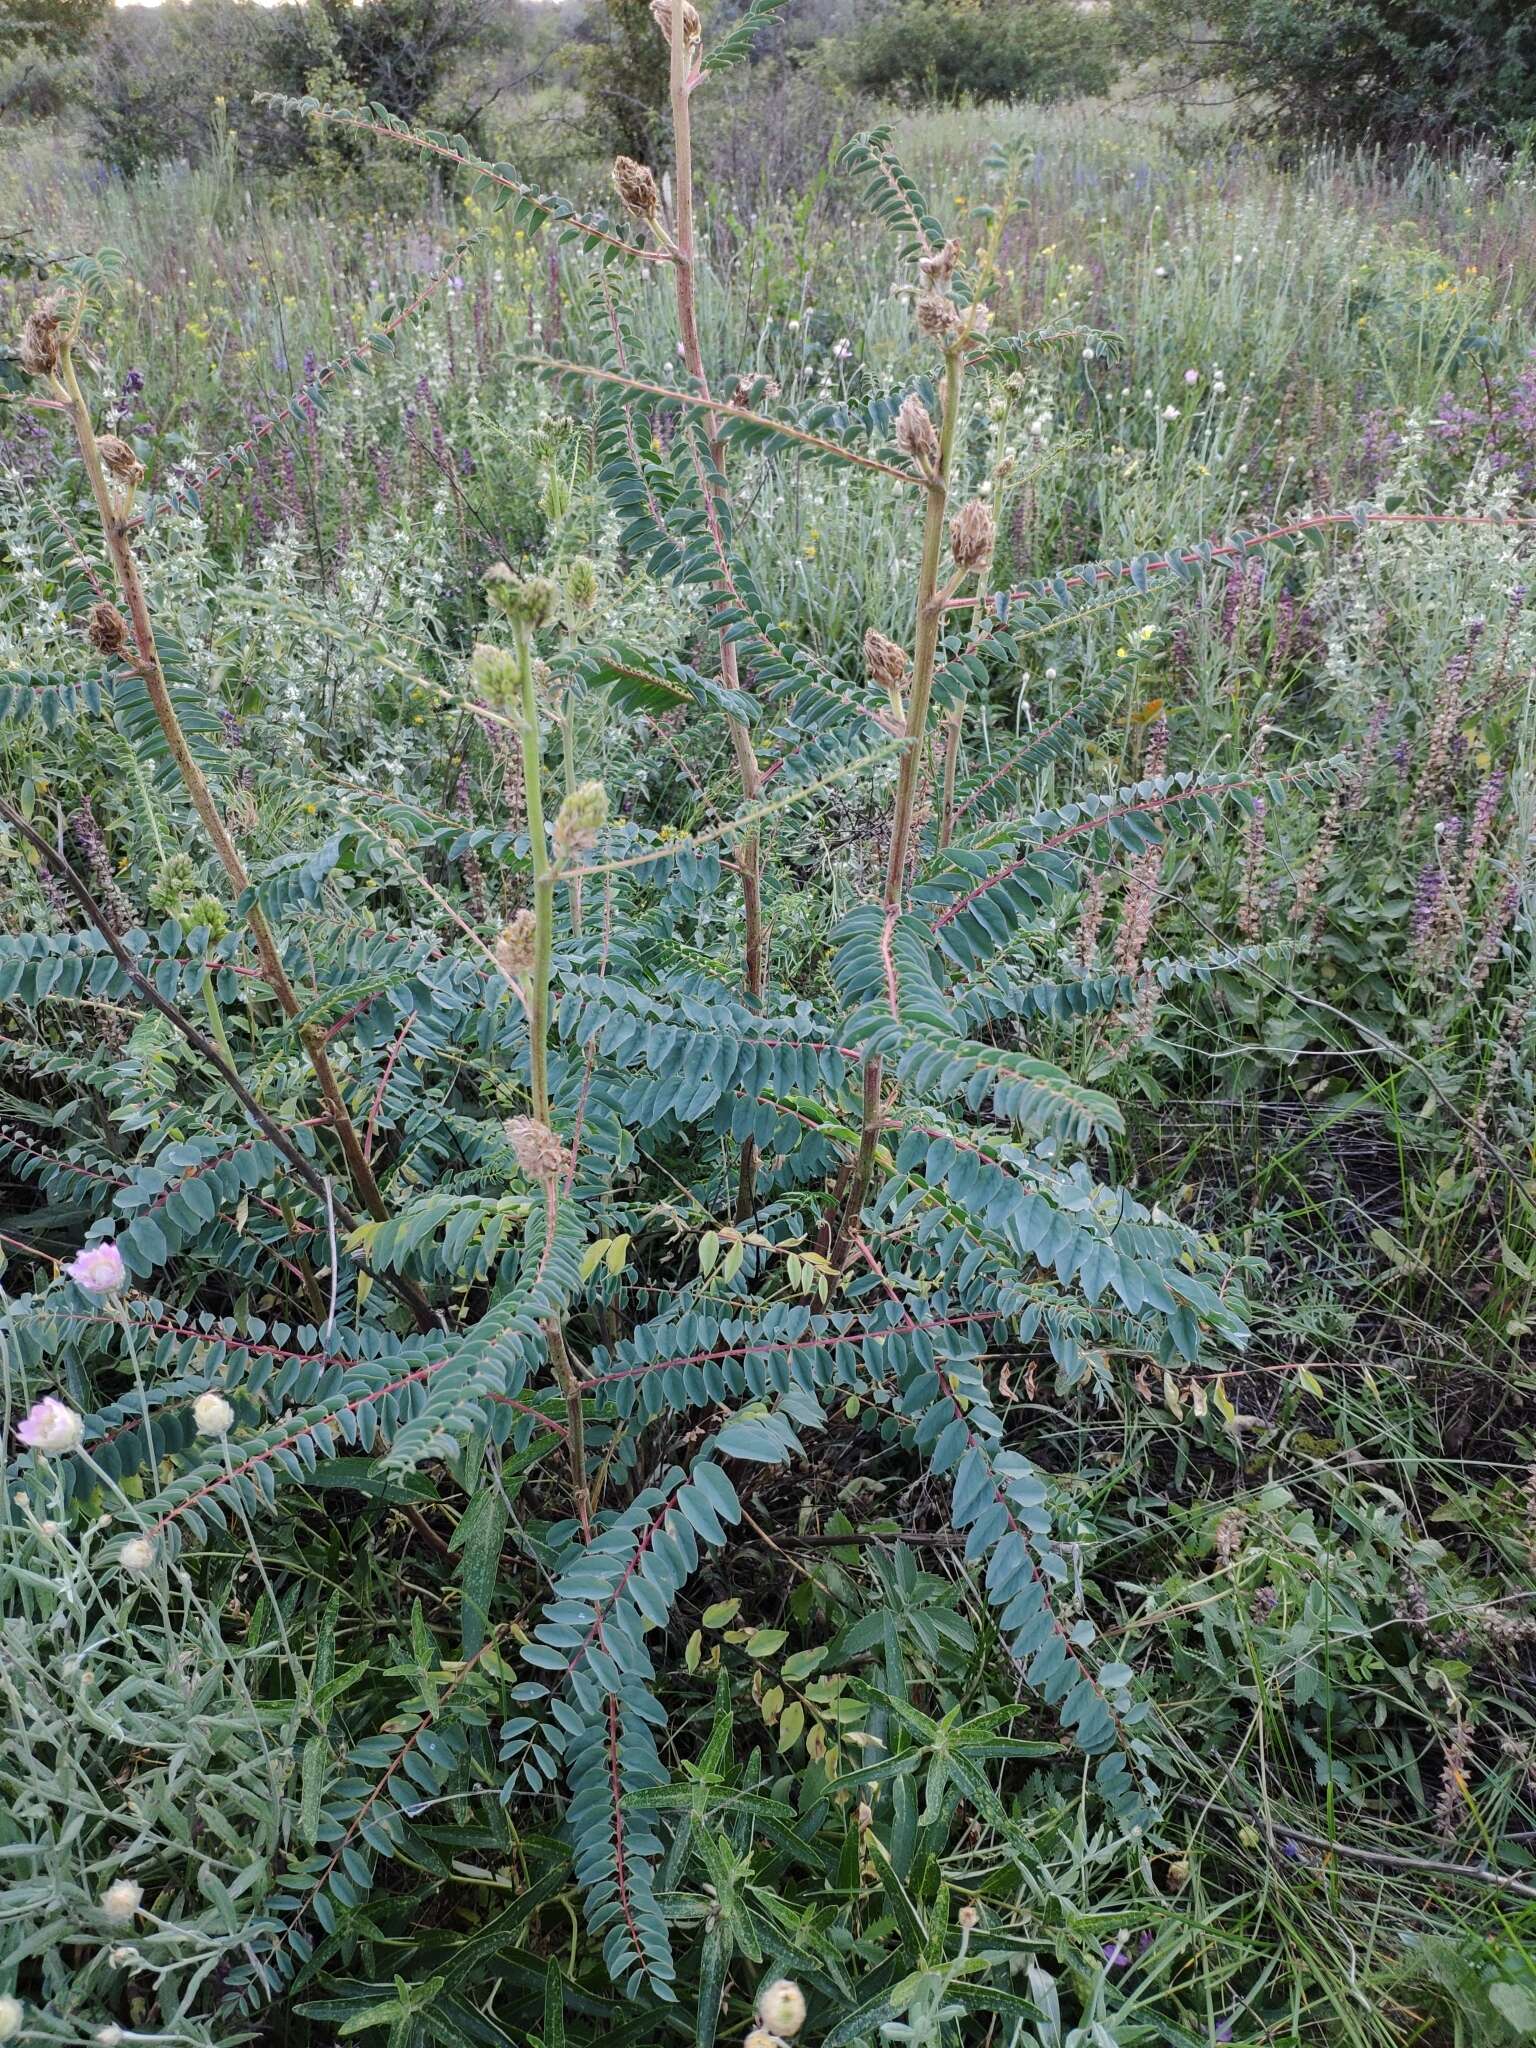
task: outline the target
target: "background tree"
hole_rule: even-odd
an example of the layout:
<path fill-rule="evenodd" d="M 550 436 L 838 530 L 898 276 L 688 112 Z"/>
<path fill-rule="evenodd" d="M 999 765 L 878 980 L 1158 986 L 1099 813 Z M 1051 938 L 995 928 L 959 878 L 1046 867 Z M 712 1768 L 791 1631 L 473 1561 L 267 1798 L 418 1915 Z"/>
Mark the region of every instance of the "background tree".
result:
<path fill-rule="evenodd" d="M 979 0 L 898 0 L 875 13 L 853 39 L 849 55 L 849 77 L 860 88 L 915 101 L 1051 100 L 1106 91 L 1113 74 L 1105 25 L 1062 0 L 1036 0 L 1036 4 L 981 5 Z"/>
<path fill-rule="evenodd" d="M 1445 142 L 1468 135 L 1522 142 L 1536 121 L 1536 10 L 1525 0 L 1300 0 L 1215 0 L 1194 16 L 1176 0 L 1121 0 L 1119 18 L 1128 51 L 1135 56 L 1162 58 L 1186 86 L 1224 78 L 1240 96 L 1249 126 L 1265 133 L 1404 143 Z"/>

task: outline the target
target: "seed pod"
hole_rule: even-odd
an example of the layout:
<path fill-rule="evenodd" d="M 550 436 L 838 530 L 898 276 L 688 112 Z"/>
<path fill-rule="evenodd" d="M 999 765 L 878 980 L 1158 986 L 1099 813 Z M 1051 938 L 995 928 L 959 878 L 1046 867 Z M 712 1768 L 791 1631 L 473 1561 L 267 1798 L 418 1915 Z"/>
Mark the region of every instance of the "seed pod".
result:
<path fill-rule="evenodd" d="M 55 296 L 42 300 L 34 307 L 25 320 L 17 349 L 17 358 L 20 368 L 29 375 L 49 376 L 58 368 L 62 351 L 59 299 Z"/>
<path fill-rule="evenodd" d="M 126 621 L 114 605 L 107 601 L 100 601 L 93 606 L 87 618 L 86 636 L 91 647 L 104 656 L 119 655 L 128 645 L 129 629 Z"/>
<path fill-rule="evenodd" d="M 529 1179 L 546 1186 L 554 1184 L 566 1164 L 566 1152 L 555 1132 L 540 1120 L 529 1117 L 516 1117 L 505 1120 L 504 1129 L 519 1170 Z"/>
<path fill-rule="evenodd" d="M 612 180 L 620 201 L 628 212 L 636 218 L 648 220 L 654 218 L 659 208 L 659 191 L 653 174 L 649 168 L 622 153 L 615 158 L 612 168 Z"/>
<path fill-rule="evenodd" d="M 978 568 L 990 558 L 995 542 L 995 527 L 991 512 L 981 499 L 973 499 L 961 507 L 950 523 L 950 547 L 956 565 L 965 571 Z"/>
<path fill-rule="evenodd" d="M 929 253 L 918 260 L 918 268 L 922 276 L 934 287 L 947 286 L 952 278 L 960 255 L 960 245 L 955 239 L 948 239 L 939 251 Z"/>
<path fill-rule="evenodd" d="M 608 817 L 608 796 L 603 783 L 593 780 L 580 785 L 568 794 L 561 806 L 554 828 L 554 846 L 557 859 L 562 865 L 591 848 Z"/>
<path fill-rule="evenodd" d="M 742 377 L 738 379 L 726 402 L 733 407 L 748 408 L 753 402 L 770 403 L 780 397 L 782 388 L 778 380 L 771 377 L 753 378 Z"/>
<path fill-rule="evenodd" d="M 960 313 L 952 299 L 942 292 L 928 291 L 920 295 L 916 304 L 916 318 L 919 331 L 926 336 L 947 345 L 959 327 Z"/>
<path fill-rule="evenodd" d="M 673 0 L 651 0 L 651 13 L 666 42 L 670 45 L 672 41 Z M 697 10 L 690 0 L 682 0 L 682 15 L 685 40 L 689 45 L 698 43 L 702 37 L 702 24 Z"/>
<path fill-rule="evenodd" d="M 97 446 L 104 468 L 114 480 L 131 488 L 136 487 L 144 478 L 145 470 L 131 446 L 120 437 L 112 434 L 104 434 L 98 438 Z"/>
<path fill-rule="evenodd" d="M 909 665 L 906 651 L 871 627 L 864 636 L 863 649 L 867 673 L 871 681 L 894 694 L 899 693 L 906 681 Z"/>
<path fill-rule="evenodd" d="M 898 413 L 895 428 L 895 441 L 900 450 L 924 467 L 938 463 L 940 449 L 938 435 L 931 418 L 920 397 L 914 391 L 904 399 Z"/>
<path fill-rule="evenodd" d="M 531 973 L 535 963 L 536 920 L 532 912 L 525 908 L 517 911 L 501 932 L 495 948 L 496 966 L 509 983 L 518 983 Z"/>

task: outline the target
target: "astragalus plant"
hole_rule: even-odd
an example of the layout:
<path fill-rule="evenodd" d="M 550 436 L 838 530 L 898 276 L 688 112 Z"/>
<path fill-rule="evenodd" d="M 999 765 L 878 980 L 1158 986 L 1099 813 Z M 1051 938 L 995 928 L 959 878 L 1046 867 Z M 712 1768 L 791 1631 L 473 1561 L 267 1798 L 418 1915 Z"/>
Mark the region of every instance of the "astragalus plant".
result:
<path fill-rule="evenodd" d="M 62 720 L 111 716 L 185 837 L 164 859 L 154 929 L 114 906 L 19 782 L 0 804 L 14 864 L 46 887 L 56 926 L 5 937 L 0 1000 L 43 1021 L 18 1055 L 41 1109 L 0 1140 L 7 1170 L 82 1222 L 83 1256 L 6 1301 L 14 1478 L 93 1559 L 81 1600 L 129 1634 L 200 1589 L 216 1613 L 257 1614 L 273 1650 L 258 1725 L 269 1728 L 281 1843 L 263 1844 L 260 1916 L 202 1987 L 210 2003 L 243 2015 L 343 1964 L 388 1989 L 387 1901 L 473 1871 L 541 1901 L 575 1875 L 612 1984 L 644 2009 L 686 1995 L 712 2040 L 727 1967 L 792 1962 L 826 2001 L 855 1996 L 842 1966 L 725 1912 L 729 1859 L 693 1797 L 730 1764 L 729 1716 L 698 1755 L 699 1684 L 672 1628 L 698 1574 L 729 1585 L 734 1543 L 773 1467 L 825 1499 L 859 1466 L 924 1482 L 1022 1693 L 983 1733 L 1106 1839 L 1155 1826 L 1161 1740 L 1128 1664 L 1097 1649 L 1076 1550 L 1056 1532 L 1062 1490 L 1019 1406 L 1090 1410 L 1130 1374 L 1179 1375 L 1244 1338 L 1234 1273 L 1208 1237 L 1114 1183 L 1115 1101 L 1043 1055 L 1084 1017 L 1127 1039 L 1160 985 L 1242 962 L 1155 960 L 1148 944 L 1164 842 L 1283 795 L 1280 777 L 1169 778 L 1150 739 L 1142 782 L 1066 795 L 1083 731 L 1123 696 L 1136 662 L 1124 649 L 1058 722 L 980 758 L 977 711 L 1070 585 L 994 599 L 989 498 L 960 489 L 972 416 L 1010 400 L 1034 353 L 1085 337 L 992 332 L 986 299 L 1016 166 L 1002 158 L 972 247 L 948 236 L 879 131 L 842 155 L 891 235 L 893 285 L 911 304 L 912 374 L 868 406 L 790 416 L 769 379 L 706 361 L 699 336 L 690 139 L 693 102 L 775 10 L 762 0 L 710 49 L 691 4 L 655 6 L 671 55 L 671 172 L 617 164 L 618 218 L 591 218 L 383 111 L 326 114 L 465 166 L 478 187 L 574 252 L 588 356 L 528 365 L 565 383 L 629 560 L 671 586 L 696 623 L 684 648 L 606 643 L 591 630 L 598 567 L 558 546 L 536 574 L 488 560 L 480 639 L 422 685 L 466 718 L 462 742 L 495 768 L 495 805 L 472 816 L 338 782 L 321 800 L 328 835 L 261 864 L 241 850 L 243 802 L 189 651 L 156 629 L 152 586 L 185 489 L 144 500 L 139 456 L 93 425 L 85 281 L 38 309 L 21 352 L 37 398 L 79 452 L 100 532 L 59 535 L 49 558 L 99 660 L 13 689 L 12 763 Z M 790 639 L 754 580 L 751 498 L 764 468 L 807 462 L 901 498 L 914 536 L 906 618 L 871 621 L 857 673 Z M 851 1693 L 800 1765 L 803 1826 L 857 1811 L 853 1871 L 910 1871 L 916 1822 L 897 1715 L 871 1734 Z M 774 916 L 802 887 L 772 852 L 848 789 L 869 798 L 840 886 L 859 899 L 793 986 L 775 969 Z M 429 1974 L 348 2018 L 398 2038 L 489 2039 Z M 400 1624 L 379 1667 L 338 1668 L 336 1600 L 398 1572 Z M 639 358 L 628 298 L 663 278 L 676 299 L 676 356 Z M 1008 1825 L 968 1750 L 927 1782 Z M 100 1981 L 106 2025 L 155 1994 L 126 1956 Z M 47 1023 L 69 1004 L 103 1020 L 94 1043 L 61 1059 Z M 172 1878 L 170 1843 L 145 1836 L 133 1874 L 147 1901 Z M 1009 1996 L 979 1952 L 967 1960 L 973 2011 Z M 373 1505 L 355 1520 L 316 1513 L 338 1477 Z M 1119 938 L 1085 950 L 1078 899 L 1095 903 Z M 29 1994 L 55 1999 L 36 1938 L 20 1965 Z M 599 737 L 607 762 L 633 757 L 632 787 L 592 773 Z M 438 1591 L 423 1607 L 417 1559 L 432 1553 Z"/>

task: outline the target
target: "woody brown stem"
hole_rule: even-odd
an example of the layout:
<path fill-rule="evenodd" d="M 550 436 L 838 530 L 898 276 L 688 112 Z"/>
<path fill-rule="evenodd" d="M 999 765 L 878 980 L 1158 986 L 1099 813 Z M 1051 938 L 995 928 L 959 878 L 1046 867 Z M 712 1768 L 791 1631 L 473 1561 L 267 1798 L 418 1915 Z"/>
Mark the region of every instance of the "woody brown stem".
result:
<path fill-rule="evenodd" d="M 59 376 L 118 587 L 127 606 L 139 672 L 180 776 L 237 899 L 249 890 L 249 876 L 207 782 L 190 749 L 165 680 L 146 596 L 125 521 L 113 499 L 91 419 L 67 346 L 61 352 Z M 327 1056 L 320 1025 L 302 1026 L 299 1034 L 319 1084 L 355 1190 L 375 1220 L 389 1214 Z M 260 905 L 252 900 L 244 914 L 266 979 L 286 1017 L 293 1021 L 302 1009 Z"/>
<path fill-rule="evenodd" d="M 697 324 L 689 50 L 681 6 L 673 7 L 670 40 L 670 95 L 674 135 L 674 220 L 672 263 L 680 337 L 686 367 L 707 402 L 709 395 Z M 745 985 L 750 998 L 760 1006 L 766 992 L 767 950 L 762 915 L 762 859 L 760 834 L 754 826 L 740 841 L 736 863 L 741 880 L 745 927 Z M 751 806 L 761 796 L 762 778 L 746 725 L 735 719 L 728 721 L 734 757 L 745 802 Z M 753 1206 L 756 1163 L 755 1147 L 749 1138 L 742 1147 L 735 1212 L 738 1219 L 749 1214 Z M 735 644 L 722 632 L 719 645 L 722 682 L 733 691 L 740 686 Z M 709 453 L 714 474 L 724 475 L 724 449 L 716 413 L 708 412 Z M 701 486 L 712 518 L 717 493 L 710 479 L 701 475 Z"/>

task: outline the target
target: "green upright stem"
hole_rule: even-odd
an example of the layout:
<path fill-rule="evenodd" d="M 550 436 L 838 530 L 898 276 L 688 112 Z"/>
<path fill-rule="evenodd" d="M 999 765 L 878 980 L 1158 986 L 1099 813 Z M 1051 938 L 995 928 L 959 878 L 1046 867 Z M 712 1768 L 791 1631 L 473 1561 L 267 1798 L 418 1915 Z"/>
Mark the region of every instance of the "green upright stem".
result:
<path fill-rule="evenodd" d="M 674 230 L 672 260 L 679 329 L 685 366 L 708 400 L 708 388 L 697 323 L 689 48 L 683 29 L 682 6 L 673 6 L 669 79 L 674 142 Z M 761 901 L 762 859 L 760 834 L 755 826 L 741 836 L 736 864 L 741 878 L 745 928 L 745 983 L 750 998 L 760 1005 L 766 993 L 767 947 Z M 761 796 L 762 778 L 747 726 L 732 718 L 727 722 L 742 793 L 749 809 Z M 738 1218 L 749 1216 L 754 1204 L 756 1149 L 750 1137 L 742 1145 L 735 1212 Z M 733 691 L 740 687 L 736 644 L 723 632 L 719 644 L 722 682 Z M 708 425 L 711 464 L 716 475 L 724 476 L 725 452 L 716 415 L 709 414 Z M 715 523 L 715 488 L 707 478 L 701 478 L 708 517 Z"/>
<path fill-rule="evenodd" d="M 520 737 L 531 862 L 534 878 L 534 964 L 527 992 L 530 1056 L 530 1091 L 534 1117 L 548 1127 L 551 1123 L 548 1057 L 549 998 L 557 873 L 550 855 L 544 822 L 542 746 L 537 697 L 534 683 L 531 630 L 525 621 L 516 620 L 513 627 L 521 708 Z M 582 1395 L 558 1318 L 550 1318 L 543 1325 L 554 1373 L 564 1400 L 567 1419 L 567 1452 L 575 1510 L 584 1533 L 591 1532 L 592 1494 L 587 1472 Z M 556 1196 L 549 1190 L 549 1229 L 554 1230 Z"/>
<path fill-rule="evenodd" d="M 962 358 L 958 347 L 946 352 L 938 464 L 928 482 L 917 597 L 913 671 L 903 757 L 899 766 L 884 894 L 887 914 L 899 912 L 903 903 L 938 645 L 944 617 L 939 591 L 950 473 L 959 404 Z M 868 1193 L 882 1122 L 882 1062 L 878 1054 L 866 1060 L 863 1071 L 860 1140 L 832 1252 L 832 1263 L 840 1265 Z"/>
<path fill-rule="evenodd" d="M 180 777 L 237 898 L 249 890 L 249 878 L 241 857 L 187 741 L 165 679 L 148 604 L 127 529 L 108 482 L 90 414 L 67 346 L 62 352 L 58 373 L 119 589 L 128 610 L 140 674 Z M 329 1062 L 320 1026 L 301 1027 L 300 1036 L 326 1103 L 330 1121 L 345 1158 L 353 1188 L 377 1221 L 390 1215 Z M 286 1017 L 296 1020 L 302 1009 L 261 906 L 253 901 L 244 914 L 266 979 Z"/>
<path fill-rule="evenodd" d="M 545 829 L 542 793 L 542 754 L 537 699 L 534 685 L 531 634 L 526 624 L 519 622 L 513 626 L 522 714 L 520 733 L 531 863 L 534 877 L 535 957 L 528 997 L 530 1054 L 530 1090 L 535 1118 L 547 1125 L 551 1122 L 548 1071 L 548 1017 L 553 938 L 555 877 Z"/>

